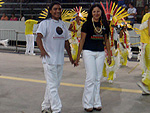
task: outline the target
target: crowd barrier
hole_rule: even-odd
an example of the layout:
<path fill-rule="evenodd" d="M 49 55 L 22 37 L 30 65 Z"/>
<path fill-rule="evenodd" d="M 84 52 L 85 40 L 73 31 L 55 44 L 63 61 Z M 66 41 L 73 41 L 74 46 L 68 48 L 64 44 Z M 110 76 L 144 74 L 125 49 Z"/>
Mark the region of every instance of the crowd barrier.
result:
<path fill-rule="evenodd" d="M 16 28 L 18 29 L 1 29 L 0 27 L 0 40 L 10 39 L 9 40 L 9 46 L 11 46 L 15 47 L 15 51 L 17 52 L 18 51 L 18 47 L 20 47 L 25 48 L 26 44 L 26 40 L 24 30 L 24 26 L 22 27 L 20 27 L 22 25 L 17 25 L 15 26 L 20 26 Z M 129 30 L 130 39 L 131 47 L 137 47 L 141 44 L 139 44 L 140 40 L 140 35 L 138 34 L 133 30 L 131 30 L 130 32 Z M 36 40 L 36 35 L 34 32 L 34 40 Z M 137 25 L 135 25 L 137 24 L 134 25 L 137 29 L 140 24 Z M 35 33 L 37 26 L 36 24 L 34 31 Z M 66 24 L 68 28 L 69 25 L 70 24 Z M 14 26 L 11 28 L 15 28 Z M 36 45 L 35 48 L 37 47 Z M 19 29 L 20 28 L 22 29 Z"/>

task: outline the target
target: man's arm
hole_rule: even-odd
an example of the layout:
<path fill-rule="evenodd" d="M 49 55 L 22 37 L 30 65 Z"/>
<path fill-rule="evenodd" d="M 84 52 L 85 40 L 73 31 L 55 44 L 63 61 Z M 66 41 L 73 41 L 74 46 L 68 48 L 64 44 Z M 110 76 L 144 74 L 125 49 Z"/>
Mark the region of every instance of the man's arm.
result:
<path fill-rule="evenodd" d="M 77 58 L 74 64 L 74 66 L 78 66 L 78 63 L 80 59 L 80 55 L 82 51 L 84 43 L 85 43 L 86 35 L 88 35 L 84 32 L 81 32 L 81 39 L 79 44 L 78 51 Z"/>
<path fill-rule="evenodd" d="M 43 35 L 41 33 L 37 33 L 37 36 L 36 41 L 39 48 L 41 52 L 41 57 L 49 56 L 47 52 L 45 50 L 43 46 L 43 44 L 41 38 L 43 38 Z"/>

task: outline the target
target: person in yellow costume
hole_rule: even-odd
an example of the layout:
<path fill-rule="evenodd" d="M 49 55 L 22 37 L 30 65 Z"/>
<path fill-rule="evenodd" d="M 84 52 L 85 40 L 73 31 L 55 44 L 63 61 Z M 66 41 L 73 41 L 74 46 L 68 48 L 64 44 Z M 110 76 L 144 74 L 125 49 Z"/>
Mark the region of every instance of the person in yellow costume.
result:
<path fill-rule="evenodd" d="M 73 60 L 76 60 L 77 57 L 78 47 L 80 41 L 81 35 L 81 28 L 83 24 L 84 23 L 80 20 L 82 16 L 82 15 L 77 8 L 77 6 L 75 10 L 77 13 L 73 16 L 75 16 L 75 20 L 72 21 L 69 27 L 69 31 L 71 31 L 71 35 L 72 39 L 71 37 L 71 42 L 72 56 Z"/>
<path fill-rule="evenodd" d="M 143 93 L 143 94 L 147 94 L 150 95 L 150 10 L 149 8 L 149 12 L 144 15 L 142 21 L 140 28 L 141 32 L 141 41 L 142 45 L 141 54 L 142 52 L 141 56 L 143 57 L 140 57 L 144 59 L 142 59 L 143 63 L 143 67 L 144 66 L 146 71 L 146 75 L 142 80 L 142 81 L 137 83 L 138 86 L 142 89 Z"/>
<path fill-rule="evenodd" d="M 26 20 L 25 23 L 25 27 L 26 25 L 25 29 L 26 43 L 26 49 L 25 54 L 28 55 L 35 55 L 34 50 L 34 39 L 33 30 L 34 24 L 37 24 L 39 22 L 35 20 L 34 21 L 32 16 L 31 15 L 30 19 Z"/>
<path fill-rule="evenodd" d="M 129 43 L 128 45 L 128 43 L 129 39 L 127 38 L 129 38 L 127 30 L 127 26 L 125 24 L 122 28 L 121 32 L 120 30 L 119 41 L 120 42 L 119 45 L 120 61 L 120 64 L 124 66 L 128 65 L 127 64 L 127 60 L 129 52 L 128 54 Z"/>
<path fill-rule="evenodd" d="M 104 76 L 103 81 L 109 80 L 107 81 L 110 83 L 114 82 L 113 81 L 116 77 L 116 73 L 120 66 L 120 58 L 119 51 L 117 47 L 117 43 L 119 42 L 119 32 L 117 31 L 117 27 L 115 26 L 117 26 L 121 23 L 125 21 L 124 18 L 125 18 L 129 15 L 125 9 L 126 8 L 120 7 L 122 6 L 118 7 L 118 6 L 119 5 L 114 2 L 114 4 L 111 0 L 110 5 L 109 4 L 107 0 L 106 1 L 106 9 L 103 3 L 101 1 L 100 3 L 103 8 L 108 21 L 110 22 L 110 29 L 111 33 L 110 38 L 109 37 L 111 44 L 110 42 L 111 52 L 111 57 L 112 61 L 110 65 L 108 65 L 107 61 L 107 57 L 106 58 L 105 56 L 105 61 L 103 71 L 103 78 Z M 107 56 L 107 51 L 106 52 L 106 56 Z"/>

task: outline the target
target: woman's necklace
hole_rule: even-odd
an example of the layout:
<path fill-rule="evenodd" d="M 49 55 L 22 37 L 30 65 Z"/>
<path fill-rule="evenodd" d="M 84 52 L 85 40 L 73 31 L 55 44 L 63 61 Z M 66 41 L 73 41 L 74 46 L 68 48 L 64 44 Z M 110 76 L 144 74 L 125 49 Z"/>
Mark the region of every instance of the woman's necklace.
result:
<path fill-rule="evenodd" d="M 98 31 L 97 28 L 95 26 L 93 18 L 92 19 L 93 26 L 95 31 L 99 34 L 102 32 L 102 24 L 101 27 Z"/>

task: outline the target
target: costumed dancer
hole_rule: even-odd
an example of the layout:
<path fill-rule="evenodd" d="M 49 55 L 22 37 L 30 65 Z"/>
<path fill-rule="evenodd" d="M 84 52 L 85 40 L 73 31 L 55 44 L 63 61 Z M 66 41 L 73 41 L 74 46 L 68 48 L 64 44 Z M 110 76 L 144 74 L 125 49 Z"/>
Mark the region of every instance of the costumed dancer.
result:
<path fill-rule="evenodd" d="M 142 66 L 142 69 L 144 70 L 146 77 L 145 75 L 141 82 L 138 82 L 137 84 L 142 90 L 144 95 L 145 94 L 150 94 L 150 10 L 149 8 L 149 12 L 144 15 L 142 21 L 140 28 L 141 36 L 141 58 L 140 62 Z"/>
<path fill-rule="evenodd" d="M 122 18 L 127 17 L 128 15 L 126 11 L 125 13 L 125 8 L 119 7 L 118 9 L 118 5 L 114 3 L 113 4 L 111 0 L 110 7 L 108 10 L 108 1 L 106 1 L 106 10 L 104 6 L 101 1 L 100 3 L 104 10 L 108 21 L 110 22 L 110 29 L 111 33 L 110 37 L 111 47 L 111 53 L 112 61 L 110 65 L 108 65 L 107 61 L 106 63 L 107 59 L 107 56 L 104 64 L 103 73 L 103 81 L 108 80 L 109 84 L 110 82 L 111 84 L 116 77 L 116 72 L 119 68 L 120 59 L 119 58 L 119 50 L 117 48 L 117 43 L 119 40 L 118 35 L 119 35 L 117 31 L 115 26 L 117 26 L 121 20 L 122 23 Z M 106 57 L 107 55 L 107 51 L 105 51 L 106 53 Z M 107 74 L 108 71 L 108 76 Z"/>
<path fill-rule="evenodd" d="M 71 31 L 71 37 L 73 37 L 69 40 L 71 44 L 71 48 L 73 60 L 76 60 L 77 56 L 79 41 L 80 43 L 81 33 L 81 28 L 84 22 L 83 21 L 85 21 L 85 19 L 84 18 L 88 15 L 85 15 L 83 16 L 81 11 L 82 9 L 82 7 L 79 7 L 79 10 L 76 6 L 76 8 L 73 8 L 75 9 L 70 12 L 71 13 L 75 14 L 73 15 L 73 19 L 74 18 L 76 19 L 72 21 L 69 27 L 69 31 Z M 83 13 L 85 14 L 85 12 Z M 84 20 L 82 21 L 80 20 Z"/>
<path fill-rule="evenodd" d="M 122 22 L 123 23 L 119 26 L 121 26 L 121 30 L 119 36 L 119 46 L 120 60 L 120 64 L 124 66 L 128 65 L 127 64 L 127 60 L 129 57 L 129 60 L 132 56 L 132 54 L 129 41 L 129 34 L 127 30 L 127 24 L 126 24 Z"/>

